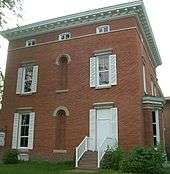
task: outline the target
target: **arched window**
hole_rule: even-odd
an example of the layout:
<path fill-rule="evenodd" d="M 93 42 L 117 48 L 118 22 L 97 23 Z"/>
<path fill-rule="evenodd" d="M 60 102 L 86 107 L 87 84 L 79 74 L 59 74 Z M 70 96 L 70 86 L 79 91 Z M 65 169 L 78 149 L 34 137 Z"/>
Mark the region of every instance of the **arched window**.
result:
<path fill-rule="evenodd" d="M 63 150 L 65 150 L 66 146 L 65 143 L 66 139 L 65 141 L 66 125 L 66 121 L 67 117 L 69 114 L 69 112 L 67 108 L 63 106 L 59 106 L 61 107 L 56 108 L 53 114 L 54 117 L 55 115 L 56 119 L 56 126 L 55 135 L 56 143 L 55 141 L 56 145 L 56 149 Z"/>
<path fill-rule="evenodd" d="M 64 90 L 68 89 L 68 64 L 70 61 L 71 60 L 69 55 L 67 54 L 63 55 L 62 55 L 57 58 L 56 63 L 58 66 L 59 64 L 59 90 Z"/>

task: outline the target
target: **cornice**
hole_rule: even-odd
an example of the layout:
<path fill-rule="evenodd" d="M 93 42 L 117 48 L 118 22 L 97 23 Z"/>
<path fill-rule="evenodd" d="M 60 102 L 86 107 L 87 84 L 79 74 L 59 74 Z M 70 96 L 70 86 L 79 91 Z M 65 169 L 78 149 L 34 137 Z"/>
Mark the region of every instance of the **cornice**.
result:
<path fill-rule="evenodd" d="M 156 43 L 154 37 L 148 18 L 146 12 L 144 5 L 142 0 L 138 0 L 140 1 L 136 1 L 108 7 L 101 8 L 84 12 L 82 12 L 57 18 L 43 21 L 31 24 L 0 32 L 0 36 L 1 35 L 9 40 L 9 41 L 18 39 L 26 37 L 33 36 L 48 32 L 55 31 L 77 26 L 86 25 L 99 22 L 111 20 L 123 17 L 134 16 L 138 19 L 139 25 L 148 47 L 156 65 L 157 66 L 162 64 L 162 63 Z"/>

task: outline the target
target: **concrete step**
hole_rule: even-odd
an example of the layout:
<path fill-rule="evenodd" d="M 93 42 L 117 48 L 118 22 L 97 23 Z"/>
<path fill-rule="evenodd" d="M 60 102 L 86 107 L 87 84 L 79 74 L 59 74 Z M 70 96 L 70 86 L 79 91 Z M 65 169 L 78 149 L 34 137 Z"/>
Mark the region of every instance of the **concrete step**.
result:
<path fill-rule="evenodd" d="M 86 151 L 82 157 L 79 162 L 78 169 L 85 170 L 96 170 L 97 168 L 97 152 L 87 151 L 87 153 Z"/>

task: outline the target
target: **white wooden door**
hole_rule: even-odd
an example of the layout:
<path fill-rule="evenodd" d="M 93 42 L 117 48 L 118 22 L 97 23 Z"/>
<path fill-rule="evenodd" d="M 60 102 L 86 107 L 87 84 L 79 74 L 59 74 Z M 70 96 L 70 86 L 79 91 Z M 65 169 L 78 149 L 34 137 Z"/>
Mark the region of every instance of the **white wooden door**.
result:
<path fill-rule="evenodd" d="M 96 144 L 97 142 L 97 147 L 99 147 L 107 137 L 112 137 L 112 133 L 113 135 L 112 130 L 113 124 L 111 120 L 112 116 L 111 118 L 111 113 L 110 109 L 98 109 L 97 112 L 97 133 L 96 131 L 97 135 L 97 139 Z"/>

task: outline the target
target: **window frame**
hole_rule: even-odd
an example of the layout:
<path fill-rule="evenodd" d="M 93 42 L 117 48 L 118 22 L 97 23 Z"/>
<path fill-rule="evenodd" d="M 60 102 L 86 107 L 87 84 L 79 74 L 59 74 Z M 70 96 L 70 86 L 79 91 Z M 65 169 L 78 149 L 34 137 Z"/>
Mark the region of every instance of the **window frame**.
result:
<path fill-rule="evenodd" d="M 108 53 L 104 54 L 98 55 L 96 57 L 96 64 L 97 62 L 96 69 L 97 67 L 96 72 L 96 76 L 97 82 L 96 87 L 99 88 L 104 88 L 111 87 L 111 73 L 110 60 L 109 56 L 112 54 L 106 54 Z M 103 55 L 108 55 L 108 61 L 109 63 L 108 68 L 108 72 L 109 78 L 108 76 L 109 80 L 109 83 L 108 84 L 104 84 L 100 85 L 99 80 L 99 71 L 100 73 L 99 68 L 99 62 L 100 56 L 102 56 Z"/>
<path fill-rule="evenodd" d="M 36 45 L 36 39 L 28 39 L 30 40 L 26 40 L 25 45 L 25 47 L 31 47 Z M 35 42 L 34 43 L 34 44 L 31 43 Z M 29 44 L 30 42 L 30 46 Z"/>
<path fill-rule="evenodd" d="M 160 142 L 160 134 L 159 119 L 159 111 L 158 110 L 154 110 L 153 112 L 152 110 L 152 124 L 153 138 L 153 145 L 155 146 L 159 144 Z M 154 125 L 156 130 L 156 136 L 154 133 L 153 129 Z M 154 113 L 155 120 L 153 123 L 153 114 Z M 154 139 L 156 138 L 156 145 Z"/>
<path fill-rule="evenodd" d="M 31 70 L 34 71 L 34 65 L 27 65 L 22 67 L 23 68 L 22 73 L 22 80 L 21 84 L 22 82 L 21 90 L 21 94 L 31 94 L 32 92 L 32 88 L 33 80 L 34 76 L 33 78 L 34 74 L 33 72 L 32 73 L 32 78 L 31 91 L 27 92 L 24 91 L 25 77 L 26 70 L 26 66 L 32 66 L 33 68 L 33 70 Z"/>
<path fill-rule="evenodd" d="M 143 82 L 144 93 L 147 94 L 147 85 L 146 72 L 146 68 L 144 63 L 142 66 Z"/>
<path fill-rule="evenodd" d="M 17 142 L 18 146 L 17 148 L 20 149 L 28 149 L 29 147 L 29 136 L 30 122 L 30 117 L 31 113 L 29 112 L 25 112 L 23 113 L 19 113 L 19 118 L 18 133 L 18 144 Z M 22 117 L 26 115 L 28 115 L 29 113 L 29 124 L 27 125 L 28 127 L 28 136 L 21 136 L 21 131 L 22 121 Z M 21 138 L 23 137 L 28 138 L 28 142 L 27 147 L 21 147 L 21 143 L 20 145 L 21 141 Z"/>
<path fill-rule="evenodd" d="M 70 32 L 65 32 L 63 33 L 62 33 L 58 35 L 58 40 L 61 41 L 67 40 L 71 39 L 72 36 Z M 69 38 L 65 38 L 65 37 L 68 33 L 69 34 Z M 62 39 L 62 36 L 64 36 L 64 39 Z"/>
<path fill-rule="evenodd" d="M 110 25 L 103 25 L 96 27 L 96 34 L 101 34 L 110 32 Z M 104 31 L 105 26 L 106 27 L 108 28 L 107 31 Z M 102 29 L 102 31 L 101 32 L 98 30 Z"/>

